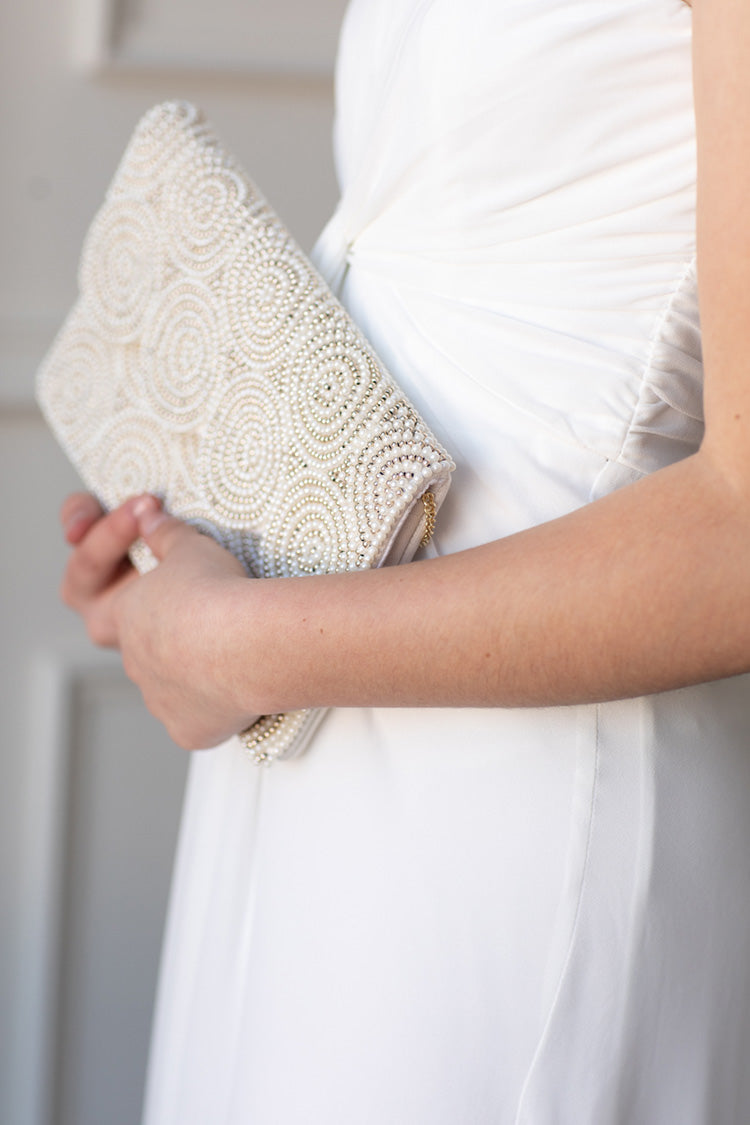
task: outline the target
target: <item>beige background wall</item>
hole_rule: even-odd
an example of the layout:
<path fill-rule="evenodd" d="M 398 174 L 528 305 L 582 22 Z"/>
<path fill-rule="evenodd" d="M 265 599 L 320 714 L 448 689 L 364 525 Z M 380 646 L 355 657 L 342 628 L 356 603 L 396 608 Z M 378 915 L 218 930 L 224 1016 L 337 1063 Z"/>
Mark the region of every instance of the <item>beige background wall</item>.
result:
<path fill-rule="evenodd" d="M 33 373 L 74 295 L 79 245 L 137 117 L 155 101 L 179 95 L 199 103 L 307 247 L 336 200 L 330 152 L 332 60 L 343 0 L 26 0 L 0 5 L 0 429 L 0 484 L 3 517 L 0 570 L 0 1121 L 8 1125 L 134 1125 L 138 1122 L 158 951 L 186 760 L 143 710 L 112 655 L 91 649 L 77 621 L 57 603 L 56 590 L 65 555 L 55 523 L 58 504 L 76 482 L 33 404 Z"/>

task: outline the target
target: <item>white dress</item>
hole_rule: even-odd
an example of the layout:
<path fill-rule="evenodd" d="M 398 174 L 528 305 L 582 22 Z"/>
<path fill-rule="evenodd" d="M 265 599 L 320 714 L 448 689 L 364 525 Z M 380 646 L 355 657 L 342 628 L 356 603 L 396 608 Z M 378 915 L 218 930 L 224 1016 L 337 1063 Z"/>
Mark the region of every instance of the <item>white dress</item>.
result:
<path fill-rule="evenodd" d="M 193 758 L 167 934 L 145 1117 L 147 1125 L 745 1125 L 750 1117 L 750 713 L 746 677 L 653 697 L 604 705 L 531 710 L 340 710 L 330 713 L 303 759 L 258 770 L 233 743 Z M 677 0 L 354 0 L 345 21 L 339 62 L 336 146 L 343 198 L 318 247 L 318 260 L 390 367 L 459 463 L 433 549 L 448 553 L 556 517 L 695 450 L 702 432 L 701 367 L 694 261 L 694 137 L 690 66 L 691 12 Z"/>

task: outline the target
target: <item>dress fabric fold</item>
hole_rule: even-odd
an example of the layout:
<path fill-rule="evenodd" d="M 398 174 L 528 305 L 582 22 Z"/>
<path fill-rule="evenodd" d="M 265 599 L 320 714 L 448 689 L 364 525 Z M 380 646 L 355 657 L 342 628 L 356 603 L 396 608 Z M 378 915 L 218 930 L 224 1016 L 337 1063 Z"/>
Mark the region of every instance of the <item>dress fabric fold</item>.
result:
<path fill-rule="evenodd" d="M 342 709 L 329 713 L 301 759 L 260 771 L 231 744 L 193 757 L 166 936 L 144 1125 L 746 1125 L 750 1111 L 750 681 L 738 679 L 612 704 L 534 709 Z M 691 98 L 691 11 L 673 0 L 355 0 L 344 19 L 338 66 L 335 147 L 342 199 L 316 250 L 316 260 L 396 378 L 458 463 L 430 552 L 453 552 L 554 519 L 696 450 L 702 435 L 702 374 L 695 266 L 695 140 Z"/>

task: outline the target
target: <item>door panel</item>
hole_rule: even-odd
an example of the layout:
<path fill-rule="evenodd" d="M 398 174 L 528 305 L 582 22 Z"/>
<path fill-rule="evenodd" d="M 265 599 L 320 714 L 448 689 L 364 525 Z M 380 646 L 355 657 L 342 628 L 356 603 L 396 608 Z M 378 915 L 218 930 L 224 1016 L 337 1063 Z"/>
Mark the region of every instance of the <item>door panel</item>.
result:
<path fill-rule="evenodd" d="M 141 1100 L 151 1006 L 186 760 L 143 709 L 138 694 L 121 674 L 117 658 L 89 647 L 80 623 L 56 599 L 65 554 L 56 523 L 58 504 L 77 483 L 33 402 L 33 373 L 74 297 L 79 246 L 134 124 L 148 105 L 176 95 L 198 103 L 307 248 L 336 201 L 331 149 L 333 45 L 344 0 L 245 0 L 70 0 L 65 4 L 27 0 L 0 6 L 0 143 L 6 158 L 0 184 L 0 487 L 4 523 L 0 568 L 0 1118 L 6 1125 L 135 1125 Z"/>

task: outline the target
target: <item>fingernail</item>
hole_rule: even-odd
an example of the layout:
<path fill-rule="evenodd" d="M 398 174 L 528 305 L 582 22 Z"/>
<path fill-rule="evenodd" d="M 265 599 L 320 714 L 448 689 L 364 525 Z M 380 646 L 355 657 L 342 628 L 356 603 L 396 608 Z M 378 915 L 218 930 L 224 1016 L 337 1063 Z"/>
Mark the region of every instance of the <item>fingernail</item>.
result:
<path fill-rule="evenodd" d="M 63 525 L 63 531 L 66 536 L 79 523 L 89 518 L 86 510 L 81 508 L 82 509 L 76 509 L 68 518 Z"/>
<path fill-rule="evenodd" d="M 138 498 L 134 504 L 132 511 L 138 521 L 140 534 L 147 536 L 150 534 L 162 523 L 168 518 L 156 499 L 149 495 Z"/>
<path fill-rule="evenodd" d="M 132 509 L 133 515 L 140 521 L 143 517 L 147 516 L 149 512 L 156 510 L 158 507 L 158 501 L 152 495 L 144 495 L 139 497 L 133 502 Z"/>

